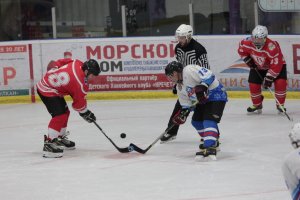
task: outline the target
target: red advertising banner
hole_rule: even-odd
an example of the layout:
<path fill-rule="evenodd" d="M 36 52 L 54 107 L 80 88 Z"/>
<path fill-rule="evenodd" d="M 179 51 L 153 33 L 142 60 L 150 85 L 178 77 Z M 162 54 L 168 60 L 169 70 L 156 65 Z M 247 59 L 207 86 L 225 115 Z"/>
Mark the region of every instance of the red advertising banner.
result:
<path fill-rule="evenodd" d="M 120 91 L 141 90 L 157 90 L 168 89 L 172 88 L 173 84 L 169 81 L 165 75 L 166 74 L 129 74 L 125 75 L 102 75 L 99 77 L 94 79 L 89 82 L 89 90 L 92 91 Z"/>

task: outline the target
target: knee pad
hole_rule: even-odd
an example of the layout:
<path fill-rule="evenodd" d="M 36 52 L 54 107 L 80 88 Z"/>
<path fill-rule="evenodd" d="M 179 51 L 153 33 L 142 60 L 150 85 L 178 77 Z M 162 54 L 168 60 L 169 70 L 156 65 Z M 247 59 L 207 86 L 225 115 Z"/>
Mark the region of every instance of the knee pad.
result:
<path fill-rule="evenodd" d="M 200 134 L 201 135 L 204 131 L 203 121 L 196 121 L 192 120 L 192 122 L 191 122 L 194 128 L 197 130 L 198 134 Z"/>
<path fill-rule="evenodd" d="M 203 121 L 204 129 L 204 136 L 209 136 L 207 135 L 217 138 L 219 137 L 219 131 L 218 126 L 216 122 L 211 120 L 205 120 Z"/>
<path fill-rule="evenodd" d="M 64 125 L 66 125 L 68 120 L 69 114 L 68 112 L 60 115 L 58 115 L 56 116 L 51 119 L 49 124 L 48 127 L 49 128 L 53 129 L 59 132 L 60 132 L 61 129 L 67 127 Z"/>

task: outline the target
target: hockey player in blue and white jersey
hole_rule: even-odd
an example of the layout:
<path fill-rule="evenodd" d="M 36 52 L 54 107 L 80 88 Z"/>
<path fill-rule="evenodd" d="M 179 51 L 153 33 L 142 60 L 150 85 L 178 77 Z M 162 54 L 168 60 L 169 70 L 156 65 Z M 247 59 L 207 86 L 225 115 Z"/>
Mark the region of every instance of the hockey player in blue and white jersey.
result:
<path fill-rule="evenodd" d="M 293 200 L 300 200 L 300 123 L 296 123 L 293 127 L 289 135 L 292 145 L 295 149 L 287 155 L 282 166 L 282 169 L 286 184 L 291 194 Z"/>
<path fill-rule="evenodd" d="M 227 99 L 227 94 L 222 84 L 217 79 L 214 74 L 210 70 L 198 65 L 187 65 L 185 68 L 180 62 L 173 61 L 166 66 L 165 73 L 171 81 L 177 84 L 178 95 L 181 108 L 174 116 L 172 122 L 178 125 L 185 123 L 189 111 L 194 111 L 192 119 L 192 124 L 197 131 L 201 138 L 201 143 L 199 146 L 199 150 L 196 154 L 196 159 L 201 160 L 208 160 L 206 159 L 216 160 L 217 148 L 219 145 L 219 131 L 218 124 L 221 120 Z"/>
<path fill-rule="evenodd" d="M 182 24 L 176 29 L 175 34 L 175 36 L 178 43 L 175 48 L 175 50 L 176 60 L 181 63 L 184 67 L 191 64 L 195 64 L 205 68 L 210 69 L 210 67 L 207 56 L 207 52 L 204 46 L 194 39 L 193 38 L 193 30 L 192 26 L 184 24 Z M 176 139 L 178 133 L 179 127 L 178 125 L 174 125 L 172 128 L 167 131 L 161 139 L 161 143 L 164 143 L 169 142 L 175 139 Z M 169 120 L 168 125 L 172 124 L 172 117 L 173 119 L 175 113 L 177 113 L 180 108 L 180 104 L 178 100 L 177 100 Z M 176 84 L 174 84 L 172 92 L 177 95 Z"/>

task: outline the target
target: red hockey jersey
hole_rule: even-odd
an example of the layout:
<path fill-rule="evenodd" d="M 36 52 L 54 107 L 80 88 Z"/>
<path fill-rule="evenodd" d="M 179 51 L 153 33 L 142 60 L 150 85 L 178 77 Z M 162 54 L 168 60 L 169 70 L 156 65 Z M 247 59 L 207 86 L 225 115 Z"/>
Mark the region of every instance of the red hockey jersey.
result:
<path fill-rule="evenodd" d="M 37 84 L 37 90 L 44 96 L 49 97 L 70 95 L 73 100 L 72 107 L 77 111 L 82 111 L 86 109 L 87 105 L 86 99 L 86 95 L 88 91 L 88 85 L 86 77 L 82 69 L 83 62 L 77 60 L 65 59 L 61 59 L 57 61 L 57 68 L 54 68 L 48 71 L 44 76 Z"/>
<path fill-rule="evenodd" d="M 259 70 L 268 70 L 268 75 L 269 75 L 275 78 L 278 76 L 282 69 L 283 65 L 285 62 L 284 58 L 279 45 L 276 41 L 272 41 L 271 39 L 267 38 L 265 44 L 261 50 L 257 49 L 256 48 L 253 44 L 250 37 L 246 39 L 242 40 L 239 45 L 238 52 L 241 57 L 244 58 L 248 56 L 251 56 L 257 66 Z"/>

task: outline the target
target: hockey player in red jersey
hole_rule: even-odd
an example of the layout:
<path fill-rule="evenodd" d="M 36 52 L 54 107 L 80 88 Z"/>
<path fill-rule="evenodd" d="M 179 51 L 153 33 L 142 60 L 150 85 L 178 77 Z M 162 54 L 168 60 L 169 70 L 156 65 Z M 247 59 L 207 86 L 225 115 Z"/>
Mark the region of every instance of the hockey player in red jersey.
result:
<path fill-rule="evenodd" d="M 75 149 L 75 143 L 66 137 L 66 130 L 70 112 L 64 98 L 65 95 L 70 95 L 73 100 L 72 106 L 74 110 L 78 111 L 80 116 L 90 123 L 96 120 L 95 116 L 91 111 L 87 109 L 87 104 L 86 97 L 88 90 L 88 79 L 98 76 L 100 72 L 99 64 L 95 60 L 91 59 L 85 62 L 84 63 L 78 60 L 73 60 L 69 58 L 56 61 L 58 67 L 50 69 L 37 84 L 37 92 L 45 105 L 52 118 L 49 123 L 48 128 L 48 135 L 44 137 L 43 157 L 62 157 L 64 149 Z"/>
<path fill-rule="evenodd" d="M 282 107 L 285 111 L 284 105 L 286 96 L 287 81 L 287 77 L 286 64 L 278 42 L 272 40 L 268 38 L 268 29 L 264 26 L 259 25 L 254 28 L 252 32 L 252 36 L 241 41 L 239 45 L 238 52 L 244 61 L 250 68 L 249 78 L 248 79 L 251 97 L 253 105 L 247 108 L 248 113 L 252 113 L 254 112 L 261 113 L 263 106 L 263 97 L 261 89 L 261 86 L 266 89 L 271 88 L 274 82 L 275 96 Z M 279 112 L 283 112 L 280 105 L 276 105 Z"/>
<path fill-rule="evenodd" d="M 72 60 L 72 53 L 68 51 L 65 51 L 64 54 L 64 59 L 56 60 L 58 61 L 52 60 L 50 61 L 47 67 L 47 71 L 48 71 L 54 68 L 58 68 L 58 66 L 60 66 L 64 65 L 60 62 L 67 62 L 68 60 Z"/>

